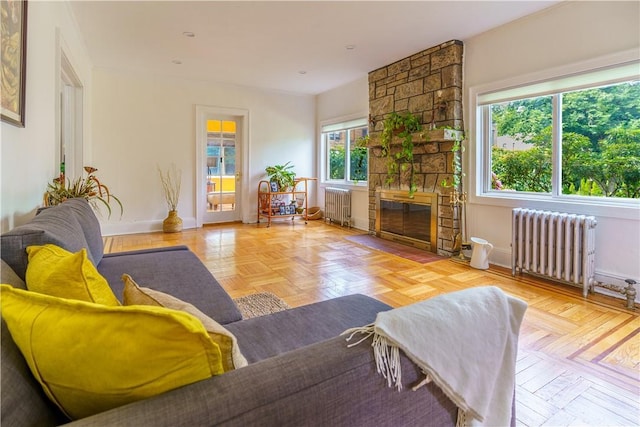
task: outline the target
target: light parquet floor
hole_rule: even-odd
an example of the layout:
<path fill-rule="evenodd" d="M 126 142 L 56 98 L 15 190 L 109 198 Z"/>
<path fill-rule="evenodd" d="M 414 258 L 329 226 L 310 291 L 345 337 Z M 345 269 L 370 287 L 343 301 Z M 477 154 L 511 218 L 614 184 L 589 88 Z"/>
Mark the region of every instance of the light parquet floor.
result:
<path fill-rule="evenodd" d="M 624 309 L 622 300 L 598 295 L 583 300 L 580 289 L 526 277 L 512 277 L 509 270 L 493 266 L 487 271 L 476 270 L 463 263 L 447 260 L 421 264 L 349 241 L 344 237 L 363 232 L 324 224 L 320 221 L 298 222 L 274 221 L 271 226 L 239 223 L 210 226 L 174 234 L 152 233 L 106 237 L 104 251 L 111 252 L 184 244 L 196 253 L 233 298 L 261 291 L 273 292 L 294 307 L 353 293 L 367 294 L 395 307 L 405 305 L 440 294 L 477 286 L 496 285 L 508 293 L 526 301 L 529 305 L 521 330 L 516 378 L 517 424 L 523 426 L 640 426 L 640 352 L 639 343 L 640 319 L 637 312 Z"/>

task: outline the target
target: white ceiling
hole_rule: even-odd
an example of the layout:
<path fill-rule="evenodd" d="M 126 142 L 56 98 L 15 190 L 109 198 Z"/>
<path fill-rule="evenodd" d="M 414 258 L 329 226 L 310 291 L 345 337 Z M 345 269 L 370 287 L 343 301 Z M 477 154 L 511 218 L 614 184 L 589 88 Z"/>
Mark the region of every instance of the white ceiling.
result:
<path fill-rule="evenodd" d="M 73 0 L 71 4 L 94 66 L 152 73 L 183 78 L 226 83 L 304 94 L 317 94 L 357 79 L 378 68 L 451 39 L 464 40 L 500 25 L 551 6 L 559 1 L 289 1 L 80 1 Z M 194 38 L 183 36 L 184 31 L 196 33 Z M 356 47 L 351 50 L 345 49 L 348 44 Z M 180 65 L 173 64 L 173 60 L 182 61 Z"/>

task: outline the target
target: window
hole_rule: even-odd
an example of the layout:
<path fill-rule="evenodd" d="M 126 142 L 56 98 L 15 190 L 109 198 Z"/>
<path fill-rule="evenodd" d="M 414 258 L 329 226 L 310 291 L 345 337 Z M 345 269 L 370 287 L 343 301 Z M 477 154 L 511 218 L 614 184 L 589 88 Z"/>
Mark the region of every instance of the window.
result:
<path fill-rule="evenodd" d="M 236 121 L 207 120 L 207 145 L 206 150 L 208 175 L 213 176 L 233 176 L 235 172 Z"/>
<path fill-rule="evenodd" d="M 365 118 L 322 126 L 322 141 L 326 157 L 325 180 L 331 182 L 341 182 L 347 184 L 367 183 L 368 175 L 368 151 L 363 139 L 368 135 L 368 126 Z"/>
<path fill-rule="evenodd" d="M 477 104 L 479 122 L 478 130 L 485 153 L 483 160 L 483 194 L 509 191 L 518 194 L 532 194 L 554 198 L 571 197 L 593 198 L 640 199 L 640 79 L 637 62 L 631 64 L 478 95 Z"/>

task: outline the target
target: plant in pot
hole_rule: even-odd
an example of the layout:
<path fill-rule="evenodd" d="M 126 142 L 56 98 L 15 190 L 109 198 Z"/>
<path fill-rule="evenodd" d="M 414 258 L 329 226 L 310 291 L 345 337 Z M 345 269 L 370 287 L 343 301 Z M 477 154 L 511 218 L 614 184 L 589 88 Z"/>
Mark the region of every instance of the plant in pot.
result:
<path fill-rule="evenodd" d="M 282 165 L 278 165 L 270 166 L 266 167 L 265 171 L 267 174 L 270 182 L 275 182 L 278 186 L 278 191 L 288 191 L 294 186 L 295 182 L 295 178 L 296 174 L 291 170 L 294 166 L 290 164 L 290 161 Z"/>
<path fill-rule="evenodd" d="M 419 119 L 409 112 L 402 114 L 392 112 L 384 121 L 383 129 L 380 138 L 382 149 L 382 156 L 387 157 L 387 178 L 386 183 L 391 184 L 399 172 L 404 172 L 409 170 L 410 174 L 409 183 L 409 197 L 413 196 L 417 188 L 414 181 L 414 175 L 413 154 L 414 150 L 413 137 L 413 133 L 422 131 L 423 127 Z M 397 137 L 402 141 L 398 150 L 392 150 L 391 144 L 393 137 Z"/>
<path fill-rule="evenodd" d="M 54 206 L 72 198 L 84 198 L 97 210 L 102 206 L 106 208 L 108 212 L 108 218 L 112 213 L 112 209 L 111 205 L 114 201 L 120 208 L 121 217 L 123 213 L 123 206 L 120 200 L 95 176 L 96 168 L 89 166 L 85 166 L 83 170 L 87 173 L 87 177 L 79 177 L 71 181 L 62 174 L 59 178 L 55 178 L 48 184 L 44 197 L 43 203 L 45 207 Z"/>
<path fill-rule="evenodd" d="M 181 184 L 181 170 L 177 169 L 176 165 L 172 163 L 171 167 L 164 171 L 158 166 L 158 170 L 166 203 L 168 210 L 168 214 L 167 218 L 163 220 L 163 231 L 168 233 L 171 232 L 178 232 L 182 231 L 183 223 L 182 219 L 177 215 L 177 207 L 179 199 Z"/>

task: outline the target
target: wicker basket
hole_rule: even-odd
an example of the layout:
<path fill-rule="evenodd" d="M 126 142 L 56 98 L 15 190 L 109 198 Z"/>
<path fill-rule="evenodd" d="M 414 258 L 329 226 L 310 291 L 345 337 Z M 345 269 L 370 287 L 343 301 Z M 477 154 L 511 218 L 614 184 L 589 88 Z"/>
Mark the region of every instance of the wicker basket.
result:
<path fill-rule="evenodd" d="M 310 207 L 307 212 L 307 219 L 310 220 L 317 220 L 322 218 L 322 212 L 320 208 L 318 207 Z"/>

